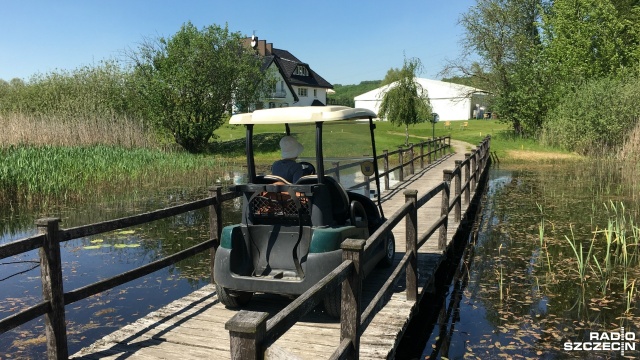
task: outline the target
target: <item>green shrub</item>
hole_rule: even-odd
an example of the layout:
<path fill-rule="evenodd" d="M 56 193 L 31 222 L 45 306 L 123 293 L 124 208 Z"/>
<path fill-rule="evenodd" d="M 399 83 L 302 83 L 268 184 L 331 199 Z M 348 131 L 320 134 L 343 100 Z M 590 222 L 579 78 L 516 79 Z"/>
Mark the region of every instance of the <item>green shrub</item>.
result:
<path fill-rule="evenodd" d="M 543 143 L 558 146 L 583 154 L 601 153 L 606 150 L 616 150 L 622 146 L 628 133 L 632 131 L 640 117 L 640 76 L 635 74 L 619 77 L 612 77 L 589 81 L 564 96 L 553 110 L 549 112 L 542 136 Z"/>

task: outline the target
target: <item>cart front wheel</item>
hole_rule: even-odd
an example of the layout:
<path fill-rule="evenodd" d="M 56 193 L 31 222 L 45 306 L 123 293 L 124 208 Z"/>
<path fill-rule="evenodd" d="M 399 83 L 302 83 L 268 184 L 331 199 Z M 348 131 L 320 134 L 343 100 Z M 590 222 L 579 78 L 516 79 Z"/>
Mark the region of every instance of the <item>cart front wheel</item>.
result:
<path fill-rule="evenodd" d="M 216 291 L 220 302 L 227 307 L 232 308 L 237 308 L 242 307 L 248 304 L 253 296 L 253 292 L 248 292 L 231 290 L 216 284 Z"/>

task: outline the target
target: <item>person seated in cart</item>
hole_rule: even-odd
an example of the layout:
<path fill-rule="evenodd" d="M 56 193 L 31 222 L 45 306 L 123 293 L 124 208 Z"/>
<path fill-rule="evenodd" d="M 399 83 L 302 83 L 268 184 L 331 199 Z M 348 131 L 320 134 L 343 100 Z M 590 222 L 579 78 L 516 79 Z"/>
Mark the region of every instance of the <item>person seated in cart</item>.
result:
<path fill-rule="evenodd" d="M 304 149 L 303 145 L 298 142 L 294 137 L 287 135 L 280 140 L 281 155 L 282 159 L 274 162 L 271 170 L 272 174 L 281 177 L 291 183 L 295 183 L 302 176 L 313 174 L 312 168 L 296 161 L 297 157 L 301 154 Z"/>

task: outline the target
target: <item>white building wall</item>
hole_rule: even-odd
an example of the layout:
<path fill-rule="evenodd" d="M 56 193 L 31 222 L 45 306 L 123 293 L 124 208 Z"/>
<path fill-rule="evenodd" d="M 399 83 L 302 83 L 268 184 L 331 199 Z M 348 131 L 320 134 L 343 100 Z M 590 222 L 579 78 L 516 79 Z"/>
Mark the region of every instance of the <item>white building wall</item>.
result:
<path fill-rule="evenodd" d="M 312 105 L 313 101 L 317 100 L 321 102 L 326 105 L 327 101 L 326 102 L 327 94 L 326 89 L 322 88 L 309 87 L 305 87 L 291 86 L 296 93 L 299 99 L 299 101 L 292 106 L 308 106 Z M 307 89 L 307 96 L 301 96 L 299 90 L 300 88 Z M 315 95 L 313 94 L 315 89 Z"/>
<path fill-rule="evenodd" d="M 471 118 L 476 103 L 472 103 L 471 94 L 473 90 L 480 91 L 481 90 L 455 84 L 439 81 L 420 78 L 416 80 L 427 90 L 432 107 L 434 112 L 438 114 L 441 121 L 448 121 L 467 120 Z M 366 108 L 378 113 L 383 96 L 390 86 L 384 86 L 379 88 L 355 97 L 355 107 Z M 485 96 L 473 96 L 473 101 L 485 100 Z M 481 106 L 487 105 L 481 102 Z"/>
<path fill-rule="evenodd" d="M 294 98 L 290 91 L 289 87 L 286 84 L 286 82 L 278 70 L 276 64 L 271 64 L 268 71 L 272 73 L 275 78 L 276 82 L 275 88 L 273 89 L 274 91 L 269 98 L 263 100 L 263 108 L 269 108 L 272 103 L 274 105 L 271 107 L 283 107 L 294 106 Z M 280 84 L 283 84 L 282 88 Z"/>

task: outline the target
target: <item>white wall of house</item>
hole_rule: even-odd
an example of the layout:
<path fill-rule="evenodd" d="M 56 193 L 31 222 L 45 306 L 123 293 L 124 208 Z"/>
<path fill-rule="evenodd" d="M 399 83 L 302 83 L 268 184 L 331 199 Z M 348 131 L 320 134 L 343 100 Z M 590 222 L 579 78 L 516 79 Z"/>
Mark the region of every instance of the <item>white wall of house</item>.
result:
<path fill-rule="evenodd" d="M 299 101 L 292 106 L 310 106 L 313 102 L 315 100 L 321 101 L 323 104 L 327 104 L 327 94 L 326 89 L 322 88 L 309 87 L 301 86 L 291 86 L 297 94 Z"/>
<path fill-rule="evenodd" d="M 449 120 L 451 121 L 472 119 L 474 109 L 476 109 L 476 103 L 480 106 L 486 106 L 487 96 L 479 94 L 482 90 L 469 87 L 457 84 L 421 78 L 415 79 L 423 88 L 427 90 L 430 102 L 433 108 L 433 112 L 438 113 L 441 121 Z M 387 90 L 391 88 L 395 84 L 391 84 L 373 90 L 354 98 L 356 107 L 369 109 L 377 113 L 379 112 L 380 104 Z"/>
<path fill-rule="evenodd" d="M 299 100 L 296 102 L 294 97 L 281 74 L 278 72 L 276 64 L 271 64 L 267 71 L 271 72 L 275 78 L 275 83 L 274 90 L 263 102 L 263 108 L 278 107 L 303 106 L 308 106 L 312 104 L 314 100 L 318 100 L 325 104 L 327 103 L 327 89 L 323 88 L 307 87 L 303 87 L 291 86 L 297 95 Z M 300 95 L 305 93 L 304 90 L 299 89 L 306 89 L 306 96 Z"/>
<path fill-rule="evenodd" d="M 264 99 L 263 104 L 263 108 L 278 107 L 284 107 L 293 106 L 295 100 L 288 87 L 284 79 L 278 70 L 276 65 L 272 63 L 267 71 L 271 73 L 275 78 L 275 83 L 274 88 L 272 93 L 268 95 L 266 99 Z"/>

